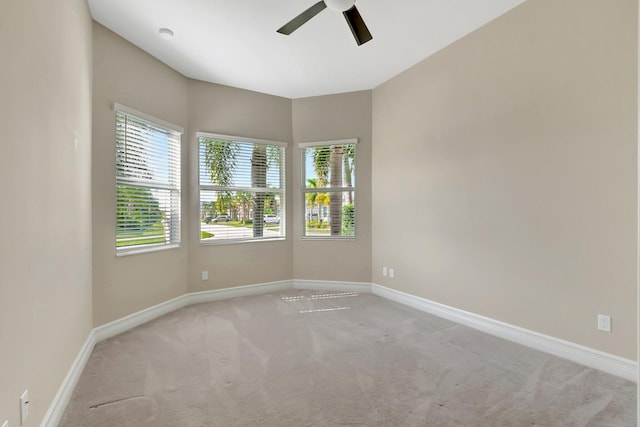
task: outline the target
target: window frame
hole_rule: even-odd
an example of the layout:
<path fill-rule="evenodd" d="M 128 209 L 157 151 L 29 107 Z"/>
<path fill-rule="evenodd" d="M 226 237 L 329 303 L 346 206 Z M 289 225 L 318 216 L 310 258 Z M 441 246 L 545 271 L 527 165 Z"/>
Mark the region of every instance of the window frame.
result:
<path fill-rule="evenodd" d="M 215 133 L 202 131 L 196 132 L 197 159 L 197 192 L 198 196 L 197 223 L 199 224 L 197 238 L 200 246 L 214 246 L 218 245 L 281 241 L 286 240 L 287 236 L 286 229 L 287 220 L 286 215 L 287 198 L 286 189 L 286 151 L 288 143 L 280 141 Z M 280 198 L 280 236 L 227 238 L 206 240 L 202 239 L 202 191 L 231 191 L 236 192 L 240 191 L 253 193 L 257 192 L 270 193 L 278 193 Z M 278 147 L 282 149 L 279 167 L 279 174 L 280 188 L 276 189 L 267 187 L 220 186 L 208 184 L 201 184 L 202 161 L 201 160 L 201 138 L 219 139 L 241 144 L 245 143 L 257 145 L 272 146 Z"/>
<path fill-rule="evenodd" d="M 302 226 L 300 240 L 316 240 L 339 241 L 352 241 L 357 240 L 358 216 L 358 197 L 356 196 L 358 179 L 355 180 L 356 184 L 350 187 L 327 187 L 323 188 L 324 192 L 353 192 L 354 198 L 354 215 L 353 236 L 321 235 L 307 235 L 306 220 L 306 194 L 311 193 L 318 192 L 318 189 L 312 188 L 307 188 L 306 175 L 306 149 L 324 146 L 329 147 L 333 145 L 353 145 L 355 150 L 355 157 L 357 160 L 357 146 L 359 142 L 359 138 L 346 138 L 346 139 L 305 142 L 297 144 L 300 150 L 301 168 L 301 206 L 302 206 L 300 218 Z M 354 172 L 354 179 L 357 174 L 357 166 Z"/>
<path fill-rule="evenodd" d="M 182 243 L 182 139 L 184 128 L 118 103 L 112 105 L 114 114 L 115 154 L 115 189 L 116 214 L 115 227 L 116 231 L 115 242 L 115 253 L 117 257 L 167 250 L 181 247 Z M 118 219 L 117 215 L 118 197 L 118 189 L 119 185 L 125 185 L 148 189 L 168 190 L 177 194 L 177 200 L 169 205 L 172 212 L 169 228 L 170 238 L 163 243 L 155 243 L 124 246 L 118 246 Z M 160 129 L 164 132 L 171 135 L 176 139 L 175 144 L 167 140 L 167 159 L 168 169 L 174 169 L 168 172 L 170 182 L 168 184 L 157 180 L 142 181 L 119 176 L 118 171 L 120 164 L 118 158 L 118 136 L 117 123 L 119 114 Z"/>

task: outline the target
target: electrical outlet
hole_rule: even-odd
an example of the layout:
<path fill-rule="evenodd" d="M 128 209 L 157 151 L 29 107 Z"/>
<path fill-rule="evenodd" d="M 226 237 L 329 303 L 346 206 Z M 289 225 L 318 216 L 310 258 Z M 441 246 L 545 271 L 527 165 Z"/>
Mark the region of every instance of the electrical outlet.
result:
<path fill-rule="evenodd" d="M 208 271 L 202 271 L 202 280 L 204 281 L 208 280 Z"/>
<path fill-rule="evenodd" d="M 20 415 L 21 425 L 23 425 L 26 421 L 29 415 L 29 397 L 28 390 L 25 390 L 21 396 L 20 399 Z"/>
<path fill-rule="evenodd" d="M 383 276 L 386 277 L 388 273 L 387 267 L 383 266 L 382 271 Z"/>
<path fill-rule="evenodd" d="M 598 330 L 607 332 L 611 332 L 611 320 L 610 316 L 598 314 L 597 319 Z"/>
<path fill-rule="evenodd" d="M 391 268 L 389 270 L 389 276 L 390 278 L 394 278 L 394 270 L 395 269 Z"/>

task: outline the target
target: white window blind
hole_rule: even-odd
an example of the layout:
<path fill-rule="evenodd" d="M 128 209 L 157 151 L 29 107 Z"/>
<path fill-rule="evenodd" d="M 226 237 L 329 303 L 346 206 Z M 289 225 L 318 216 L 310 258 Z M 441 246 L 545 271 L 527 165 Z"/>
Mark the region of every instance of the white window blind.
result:
<path fill-rule="evenodd" d="M 303 212 L 304 218 L 304 237 L 351 238 L 356 237 L 356 150 L 357 138 L 337 141 L 327 141 L 301 144 L 303 163 L 303 183 L 302 188 L 304 204 Z"/>
<path fill-rule="evenodd" d="M 285 237 L 285 143 L 204 133 L 199 133 L 199 166 L 201 243 L 213 243 L 281 238 Z"/>
<path fill-rule="evenodd" d="M 180 155 L 181 129 L 159 120 L 155 121 L 142 113 L 135 114 L 125 107 L 116 105 L 116 247 L 118 253 L 151 250 L 180 244 Z"/>

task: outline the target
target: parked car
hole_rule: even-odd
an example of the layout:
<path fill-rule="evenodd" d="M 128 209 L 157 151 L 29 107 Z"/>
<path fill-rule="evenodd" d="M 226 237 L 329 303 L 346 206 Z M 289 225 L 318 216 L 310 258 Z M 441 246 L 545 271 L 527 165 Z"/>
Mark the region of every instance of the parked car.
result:
<path fill-rule="evenodd" d="M 280 219 L 277 215 L 271 214 L 267 214 L 265 215 L 264 216 L 264 223 L 267 224 L 278 224 L 280 223 Z"/>
<path fill-rule="evenodd" d="M 212 216 L 207 216 L 204 218 L 204 222 L 207 224 L 211 223 L 213 221 L 214 217 Z"/>
<path fill-rule="evenodd" d="M 216 222 L 226 222 L 231 220 L 232 219 L 228 216 L 224 215 L 220 215 L 218 216 L 211 221 Z"/>

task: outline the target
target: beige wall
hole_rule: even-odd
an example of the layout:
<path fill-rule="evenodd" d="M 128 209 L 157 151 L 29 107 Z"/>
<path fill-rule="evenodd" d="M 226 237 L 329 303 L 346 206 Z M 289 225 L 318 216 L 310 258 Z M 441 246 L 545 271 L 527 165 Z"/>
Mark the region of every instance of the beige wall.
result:
<path fill-rule="evenodd" d="M 94 163 L 94 322 L 98 325 L 158 303 L 183 293 L 299 278 L 310 279 L 369 281 L 371 252 L 370 227 L 371 186 L 369 166 L 371 155 L 371 92 L 364 92 L 293 100 L 184 78 L 103 27 L 95 23 Z M 181 249 L 117 258 L 114 249 L 115 221 L 114 203 L 113 114 L 110 107 L 115 101 L 187 128 L 183 140 L 184 168 L 183 245 Z M 233 244 L 201 245 L 199 241 L 199 200 L 197 176 L 198 158 L 196 134 L 200 131 L 287 142 L 287 240 Z M 359 137 L 358 155 L 359 165 L 357 180 L 358 237 L 356 241 L 336 242 L 300 240 L 301 230 L 294 214 L 300 210 L 299 178 L 299 151 L 291 141 L 295 132 L 299 141 Z M 201 281 L 201 271 L 209 271 L 209 280 Z M 156 87 L 163 87 L 167 97 L 157 91 Z M 327 270 L 325 262 L 332 262 L 333 268 Z"/>
<path fill-rule="evenodd" d="M 372 122 L 371 91 L 356 92 L 298 99 L 293 100 L 293 107 L 294 169 L 292 183 L 293 205 L 293 274 L 294 279 L 308 279 L 342 281 L 371 282 L 371 157 L 372 153 L 371 136 Z M 356 168 L 356 196 L 357 234 L 356 239 L 335 241 L 302 239 L 303 229 L 303 206 L 301 164 L 298 143 L 341 139 L 358 138 Z"/>
<path fill-rule="evenodd" d="M 371 221 L 370 217 L 371 189 L 369 164 L 371 157 L 371 91 L 294 100 L 188 79 L 178 74 L 102 26 L 95 24 L 94 37 L 94 197 L 94 324 L 99 325 L 174 297 L 183 293 L 299 278 L 310 279 L 369 281 L 371 272 Z M 115 257 L 114 164 L 113 147 L 114 121 L 111 106 L 114 101 L 184 127 L 186 131 L 183 137 L 183 246 L 179 249 L 122 257 Z M 287 142 L 287 236 L 286 240 L 233 244 L 201 245 L 199 239 L 198 155 L 196 135 L 200 131 Z M 301 223 L 297 223 L 295 213 L 301 210 L 299 188 L 299 149 L 292 143 L 294 131 L 298 141 L 359 137 L 357 182 L 358 236 L 356 241 L 336 242 L 313 242 L 300 240 Z M 209 280 L 201 281 L 201 271 L 209 271 Z M 335 267 L 326 269 L 327 261 Z"/>
<path fill-rule="evenodd" d="M 62 381 L 91 329 L 91 201 L 90 197 L 91 133 L 91 20 L 85 0 L 58 2 L 38 0 L 4 2 L 0 19 L 0 124 L 2 135 L 0 165 L 2 204 L 0 211 L 0 366 L 0 424 L 7 418 L 11 426 L 19 426 L 19 397 L 26 388 L 30 393 L 30 415 L 25 427 L 39 425 Z"/>
<path fill-rule="evenodd" d="M 94 26 L 94 97 L 93 108 L 94 126 L 93 209 L 94 231 L 94 322 L 96 326 L 189 292 L 290 279 L 292 271 L 291 240 L 202 246 L 199 242 L 199 197 L 197 183 L 198 157 L 196 131 L 203 131 L 287 142 L 291 142 L 291 100 L 239 89 L 187 79 L 96 22 Z M 112 108 L 114 101 L 185 128 L 182 140 L 183 193 L 182 202 L 182 244 L 180 248 L 142 254 L 115 257 L 115 197 L 114 114 Z M 209 270 L 209 281 L 201 281 L 201 273 Z M 291 174 L 291 161 L 286 173 Z M 286 152 L 289 159 L 291 148 Z"/>
<path fill-rule="evenodd" d="M 112 104 L 119 103 L 186 129 L 188 121 L 187 82 L 185 78 L 104 27 L 94 22 L 93 151 L 93 288 L 94 325 L 99 325 L 173 298 L 186 292 L 188 241 L 187 226 L 188 216 L 183 196 L 182 214 L 183 222 L 181 248 L 127 256 L 116 257 L 115 244 L 115 118 Z M 182 163 L 183 167 L 182 182 L 186 182 L 187 147 L 185 134 L 183 138 Z"/>
<path fill-rule="evenodd" d="M 286 176 L 290 178 L 293 164 L 291 141 L 291 100 L 236 88 L 189 80 L 189 126 L 190 132 L 188 140 L 190 176 L 189 187 L 190 244 L 188 285 L 190 292 L 291 279 L 292 267 L 291 223 L 287 222 L 287 240 L 228 244 L 199 245 L 199 229 L 198 157 L 196 132 L 198 131 L 286 142 Z M 209 281 L 201 281 L 201 271 L 209 271 Z M 287 218 L 291 213 L 291 202 L 287 199 L 286 206 Z M 288 179 L 286 195 L 290 194 L 291 183 Z"/>
<path fill-rule="evenodd" d="M 375 89 L 373 96 L 373 281 L 445 304 L 632 359 L 636 359 L 636 219 L 637 173 L 636 132 L 637 5 L 635 0 L 608 2 L 597 0 L 531 0 Z M 613 332 L 609 334 L 596 331 L 596 313 L 612 315 Z M 395 280 L 381 275 L 382 265 L 395 267 Z"/>

